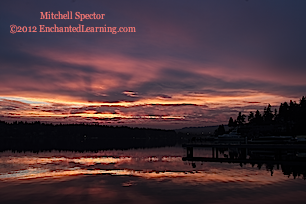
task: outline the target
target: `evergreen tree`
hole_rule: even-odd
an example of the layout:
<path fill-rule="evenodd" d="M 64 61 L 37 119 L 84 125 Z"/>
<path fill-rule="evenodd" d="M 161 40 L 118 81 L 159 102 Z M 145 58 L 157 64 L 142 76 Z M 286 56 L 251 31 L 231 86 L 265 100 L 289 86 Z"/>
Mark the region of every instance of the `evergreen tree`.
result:
<path fill-rule="evenodd" d="M 259 111 L 257 110 L 255 114 L 255 116 L 254 121 L 257 125 L 262 124 L 263 119 Z"/>
<path fill-rule="evenodd" d="M 306 100 L 305 96 L 303 96 L 300 101 L 300 107 L 303 108 L 301 109 L 306 108 Z"/>
<path fill-rule="evenodd" d="M 220 135 L 225 134 L 225 129 L 223 125 L 224 124 L 220 125 L 219 125 L 218 129 L 215 130 L 215 135 Z"/>
<path fill-rule="evenodd" d="M 249 123 L 252 123 L 252 119 L 253 121 L 255 117 L 253 112 L 249 112 L 251 113 L 249 114 L 248 119 Z"/>
<path fill-rule="evenodd" d="M 271 123 L 274 116 L 272 111 L 271 109 L 271 105 L 269 104 L 267 108 L 264 109 L 264 111 L 263 120 L 267 123 Z"/>
<path fill-rule="evenodd" d="M 235 125 L 232 117 L 230 117 L 228 124 L 229 127 L 235 127 Z"/>
<path fill-rule="evenodd" d="M 246 116 L 241 114 L 241 112 L 239 112 L 237 119 L 238 126 L 239 125 L 243 125 L 245 122 L 245 118 Z"/>
<path fill-rule="evenodd" d="M 255 113 L 251 112 L 248 116 L 248 120 L 249 124 L 254 124 L 258 125 L 267 124 L 272 124 L 276 127 L 271 127 L 269 131 L 276 131 L 277 128 L 282 132 L 277 132 L 277 134 L 306 134 L 306 128 L 305 130 L 306 122 L 306 97 L 303 95 L 298 104 L 297 102 L 291 100 L 289 103 L 285 102 L 280 104 L 279 110 L 276 109 L 272 112 L 270 104 L 264 108 L 263 116 L 258 110 Z M 229 121 L 229 126 L 232 127 L 245 124 L 245 116 L 240 111 L 237 117 L 237 120 L 233 120 L 231 117 Z"/>

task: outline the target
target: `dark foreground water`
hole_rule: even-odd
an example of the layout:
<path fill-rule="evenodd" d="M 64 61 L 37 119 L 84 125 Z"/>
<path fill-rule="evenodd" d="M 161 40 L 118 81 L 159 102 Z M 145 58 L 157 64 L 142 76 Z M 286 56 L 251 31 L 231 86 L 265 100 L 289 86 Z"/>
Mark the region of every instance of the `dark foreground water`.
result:
<path fill-rule="evenodd" d="M 194 169 L 190 163 L 182 161 L 182 157 L 186 156 L 186 150 L 180 147 L 166 147 L 160 148 L 101 151 L 96 153 L 90 152 L 81 153 L 73 152 L 62 152 L 20 153 L 4 152 L 0 153 L 0 203 L 106 203 L 236 203 L 277 203 L 306 203 L 306 180 L 301 176 L 284 175 L 281 168 L 273 170 L 273 174 L 263 165 L 260 170 L 257 166 L 222 163 L 197 163 Z M 202 156 L 211 156 L 210 150 L 201 149 L 196 152 Z"/>

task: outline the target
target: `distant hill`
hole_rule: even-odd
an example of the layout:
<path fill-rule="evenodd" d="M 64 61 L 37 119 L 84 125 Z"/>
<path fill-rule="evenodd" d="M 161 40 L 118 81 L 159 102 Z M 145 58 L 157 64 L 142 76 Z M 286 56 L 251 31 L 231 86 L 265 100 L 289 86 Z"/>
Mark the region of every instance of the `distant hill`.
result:
<path fill-rule="evenodd" d="M 168 130 L 145 128 L 134 128 L 123 126 L 108 126 L 93 124 L 46 124 L 38 122 L 26 123 L 28 122 L 18 122 L 8 123 L 4 121 L 0 121 L 0 152 L 8 150 L 19 151 L 41 151 L 54 150 L 77 151 L 95 151 L 109 149 L 118 149 L 141 148 L 171 146 L 173 146 L 185 140 L 181 135 L 176 134 L 174 130 Z"/>
<path fill-rule="evenodd" d="M 213 126 L 197 127 L 187 127 L 180 129 L 175 129 L 175 132 L 180 133 L 189 133 L 193 134 L 208 135 L 215 133 L 213 132 L 218 128 L 218 124 L 217 126 Z M 225 130 L 228 131 L 229 129 L 230 128 L 226 125 L 224 125 Z"/>

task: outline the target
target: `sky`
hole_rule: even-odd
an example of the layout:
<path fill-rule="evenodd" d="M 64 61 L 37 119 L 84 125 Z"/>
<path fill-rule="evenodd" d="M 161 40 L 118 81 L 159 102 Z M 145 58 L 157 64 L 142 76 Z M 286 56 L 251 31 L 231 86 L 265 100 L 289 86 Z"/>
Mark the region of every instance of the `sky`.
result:
<path fill-rule="evenodd" d="M 306 0 L 193 0 L 157 0 L 153 1 L 131 0 L 106 1 L 82 0 L 55 0 L 51 1 L 31 0 L 0 1 L 0 120 L 9 121 L 21 120 L 60 123 L 97 123 L 105 125 L 158 128 L 169 129 L 227 124 L 229 117 L 236 118 L 239 111 L 247 115 L 250 111 L 263 110 L 269 103 L 275 108 L 285 101 L 298 101 L 306 92 Z M 46 27 L 61 27 L 69 31 L 69 26 L 92 29 L 96 32 L 46 32 Z M 43 19 L 41 12 L 59 13 L 63 14 L 72 13 L 71 19 Z M 77 19 L 77 14 L 105 14 L 102 19 Z M 133 28 L 130 32 L 110 32 L 114 29 L 118 30 L 124 31 Z M 22 32 L 11 33 L 17 30 Z"/>

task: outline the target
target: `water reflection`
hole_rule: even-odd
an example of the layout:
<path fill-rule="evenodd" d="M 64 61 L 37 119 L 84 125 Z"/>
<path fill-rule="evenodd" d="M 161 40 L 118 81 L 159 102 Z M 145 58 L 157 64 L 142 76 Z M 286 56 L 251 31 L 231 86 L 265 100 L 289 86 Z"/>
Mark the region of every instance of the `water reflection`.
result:
<path fill-rule="evenodd" d="M 292 166 L 278 169 L 273 165 L 273 177 L 267 164 L 262 164 L 267 169 L 248 163 L 227 163 L 196 161 L 183 161 L 183 157 L 186 156 L 186 150 L 180 147 L 165 147 L 165 148 L 118 150 L 95 152 L 44 152 L 36 153 L 26 152 L 20 153 L 4 152 L 0 153 L 0 195 L 6 203 L 14 201 L 28 200 L 32 203 L 62 203 L 66 202 L 81 203 L 100 203 L 102 198 L 103 203 L 134 203 L 138 202 L 153 203 L 202 203 L 207 201 L 217 203 L 225 200 L 234 203 L 245 202 L 246 197 L 258 200 L 258 195 L 267 198 L 267 192 L 285 192 L 290 193 L 289 198 L 298 196 L 305 198 L 306 182 L 296 174 L 296 179 L 288 179 L 284 172 L 292 172 Z M 211 156 L 211 149 L 198 149 L 194 152 L 194 156 Z M 224 151 L 222 156 L 219 150 L 219 159 L 226 158 L 224 155 L 230 152 Z M 288 196 L 280 198 L 288 201 Z M 192 163 L 196 164 L 194 169 Z M 48 202 L 44 198 L 49 198 Z M 271 186 L 275 187 L 274 191 Z"/>
<path fill-rule="evenodd" d="M 268 149 L 262 148 L 257 147 L 259 146 L 250 146 L 246 145 L 242 148 L 233 148 L 233 145 L 210 145 L 211 149 L 211 156 L 194 156 L 194 147 L 191 145 L 186 148 L 187 152 L 187 156 L 183 157 L 183 161 L 192 161 L 192 167 L 196 169 L 196 161 L 206 162 L 233 163 L 237 163 L 242 167 L 247 164 L 253 165 L 252 167 L 256 166 L 260 170 L 264 166 L 271 174 L 272 177 L 276 168 L 278 171 L 281 167 L 283 174 L 288 176 L 288 179 L 292 175 L 294 179 L 297 177 L 302 177 L 305 181 L 306 177 L 306 159 L 305 150 L 302 148 L 297 149 L 291 148 L 291 149 L 286 146 L 275 146 Z"/>
<path fill-rule="evenodd" d="M 204 163 L 207 162 L 227 162 L 224 159 L 227 152 L 223 150 L 219 151 L 220 158 L 212 159 L 208 157 L 194 157 L 190 160 L 197 159 L 203 163 L 185 162 L 181 160 L 189 160 L 181 156 L 185 154 L 183 149 L 178 147 L 168 148 L 144 149 L 120 151 L 115 150 L 111 151 L 103 151 L 95 153 L 51 152 L 43 152 L 36 154 L 28 152 L 24 153 L 15 153 L 7 152 L 1 153 L 0 162 L 0 180 L 11 179 L 22 179 L 52 177 L 62 177 L 74 175 L 91 175 L 102 174 L 115 175 L 136 176 L 144 178 L 161 179 L 177 178 L 183 180 L 184 177 L 193 182 L 206 182 L 212 180 L 226 182 L 245 181 L 265 183 L 285 179 L 282 175 L 278 165 L 276 169 L 274 163 L 261 162 L 253 163 L 248 160 L 237 160 L 236 162 L 232 156 L 231 164 L 225 163 Z M 294 177 L 298 177 L 302 174 L 295 170 L 301 170 L 305 173 L 305 166 L 291 166 L 282 165 L 282 172 L 286 175 L 294 174 Z M 267 178 L 267 171 L 261 171 L 263 164 L 274 177 L 272 180 Z M 210 149 L 198 149 L 199 154 L 210 155 Z M 235 159 L 240 159 L 238 151 Z M 279 172 L 275 174 L 275 170 Z M 241 165 L 234 165 L 238 163 Z M 257 168 L 254 168 L 256 164 Z"/>

